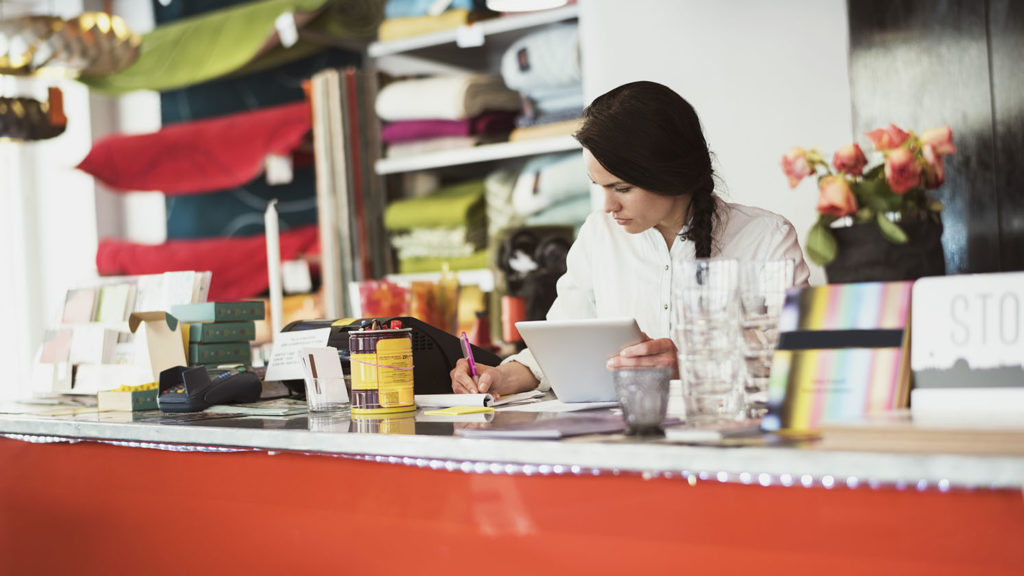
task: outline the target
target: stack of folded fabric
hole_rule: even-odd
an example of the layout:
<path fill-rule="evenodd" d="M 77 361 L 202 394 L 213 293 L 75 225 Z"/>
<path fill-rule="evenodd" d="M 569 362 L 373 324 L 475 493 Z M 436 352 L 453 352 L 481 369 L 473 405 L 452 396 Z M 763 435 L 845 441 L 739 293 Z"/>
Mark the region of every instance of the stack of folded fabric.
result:
<path fill-rule="evenodd" d="M 536 157 L 527 162 L 518 174 L 512 193 L 512 202 L 516 212 L 524 218 L 527 225 L 571 225 L 578 229 L 591 211 L 590 186 L 580 151 Z"/>
<path fill-rule="evenodd" d="M 400 274 L 441 271 L 447 263 L 449 270 L 463 270 L 487 267 L 487 226 L 484 196 L 485 186 L 483 180 L 473 180 L 440 188 L 423 196 L 391 202 L 385 213 L 385 228 L 392 233 L 392 245 L 398 253 Z"/>
<path fill-rule="evenodd" d="M 387 146 L 386 157 L 400 157 L 434 151 L 470 147 L 486 141 L 503 140 L 514 126 L 515 116 L 520 107 L 519 94 L 506 88 L 500 77 L 489 75 L 457 75 L 400 80 L 387 85 L 378 94 L 375 105 L 376 112 L 384 124 L 381 135 L 383 141 Z"/>
<path fill-rule="evenodd" d="M 522 114 L 517 120 L 518 128 L 510 134 L 509 140 L 513 141 L 572 134 L 577 128 L 584 105 L 582 88 L 578 25 L 574 23 L 564 23 L 550 26 L 522 37 L 507 48 L 502 57 L 501 72 L 506 85 L 510 88 L 519 91 L 523 97 Z"/>
<path fill-rule="evenodd" d="M 378 28 L 378 40 L 384 42 L 456 28 L 484 19 L 496 16 L 497 12 L 487 11 L 484 0 L 450 0 L 438 2 L 437 0 L 388 0 L 385 7 L 385 19 Z"/>

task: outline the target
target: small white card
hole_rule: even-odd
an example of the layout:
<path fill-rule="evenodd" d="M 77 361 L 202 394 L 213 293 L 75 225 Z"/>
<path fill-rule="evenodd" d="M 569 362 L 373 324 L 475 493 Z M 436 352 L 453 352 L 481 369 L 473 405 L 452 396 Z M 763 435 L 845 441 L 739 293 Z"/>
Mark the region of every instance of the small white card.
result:
<path fill-rule="evenodd" d="M 332 329 L 328 328 L 282 332 L 276 336 L 264 380 L 273 381 L 303 379 L 304 373 L 300 359 L 301 349 L 309 347 L 325 347 Z"/>
<path fill-rule="evenodd" d="M 274 186 L 288 184 L 292 182 L 294 177 L 293 170 L 293 161 L 291 156 L 271 154 L 265 157 L 265 174 L 268 185 Z"/>
<path fill-rule="evenodd" d="M 304 294 L 312 292 L 313 286 L 309 265 L 306 260 L 289 260 L 282 262 L 281 267 L 283 292 L 287 294 Z"/>
<path fill-rule="evenodd" d="M 344 384 L 344 374 L 337 349 L 333 347 L 305 347 L 300 351 L 299 356 L 304 372 L 303 377 L 308 385 L 319 386 L 324 401 L 331 404 L 340 403 L 345 403 L 349 401 L 347 389 Z M 339 385 L 323 387 L 326 381 L 335 382 Z"/>

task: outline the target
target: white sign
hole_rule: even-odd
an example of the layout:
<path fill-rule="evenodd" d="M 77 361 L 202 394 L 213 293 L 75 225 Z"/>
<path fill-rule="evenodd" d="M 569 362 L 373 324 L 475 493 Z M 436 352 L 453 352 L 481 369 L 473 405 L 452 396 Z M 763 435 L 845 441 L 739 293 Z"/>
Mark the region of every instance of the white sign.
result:
<path fill-rule="evenodd" d="M 911 348 L 912 352 L 911 365 L 915 373 L 924 370 L 950 370 L 956 365 L 958 371 L 967 370 L 972 371 L 1005 368 L 1018 369 L 1024 365 L 1024 272 L 980 274 L 921 278 L 913 286 Z"/>
<path fill-rule="evenodd" d="M 328 328 L 282 332 L 276 335 L 272 352 L 264 379 L 270 381 L 290 380 L 294 379 L 299 380 L 304 379 L 304 371 L 299 355 L 303 348 L 312 347 L 326 347 L 332 329 Z"/>

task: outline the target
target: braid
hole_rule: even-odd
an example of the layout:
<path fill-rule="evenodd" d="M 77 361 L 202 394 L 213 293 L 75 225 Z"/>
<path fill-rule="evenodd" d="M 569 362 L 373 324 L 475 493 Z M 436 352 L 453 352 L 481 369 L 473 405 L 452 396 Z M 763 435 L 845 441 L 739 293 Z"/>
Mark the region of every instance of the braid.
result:
<path fill-rule="evenodd" d="M 691 217 L 689 228 L 681 237 L 694 243 L 695 247 L 695 254 L 697 258 L 710 258 L 713 246 L 713 239 L 712 232 L 717 218 L 716 203 L 713 193 L 714 184 L 711 175 L 707 175 L 707 181 L 692 192 L 689 210 Z"/>

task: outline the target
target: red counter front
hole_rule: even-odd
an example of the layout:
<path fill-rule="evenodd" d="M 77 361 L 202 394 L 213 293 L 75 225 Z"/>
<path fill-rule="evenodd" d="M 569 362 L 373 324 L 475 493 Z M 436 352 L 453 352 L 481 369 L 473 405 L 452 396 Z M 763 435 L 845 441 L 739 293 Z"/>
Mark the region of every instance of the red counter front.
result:
<path fill-rule="evenodd" d="M 732 484 L 615 473 L 536 475 L 450 471 L 325 455 L 255 451 L 221 453 L 179 452 L 86 442 L 38 444 L 0 438 L 0 574 L 313 574 L 647 574 L 680 573 L 848 574 L 1024 574 L 1024 498 L 1019 490 L 833 489 Z"/>

